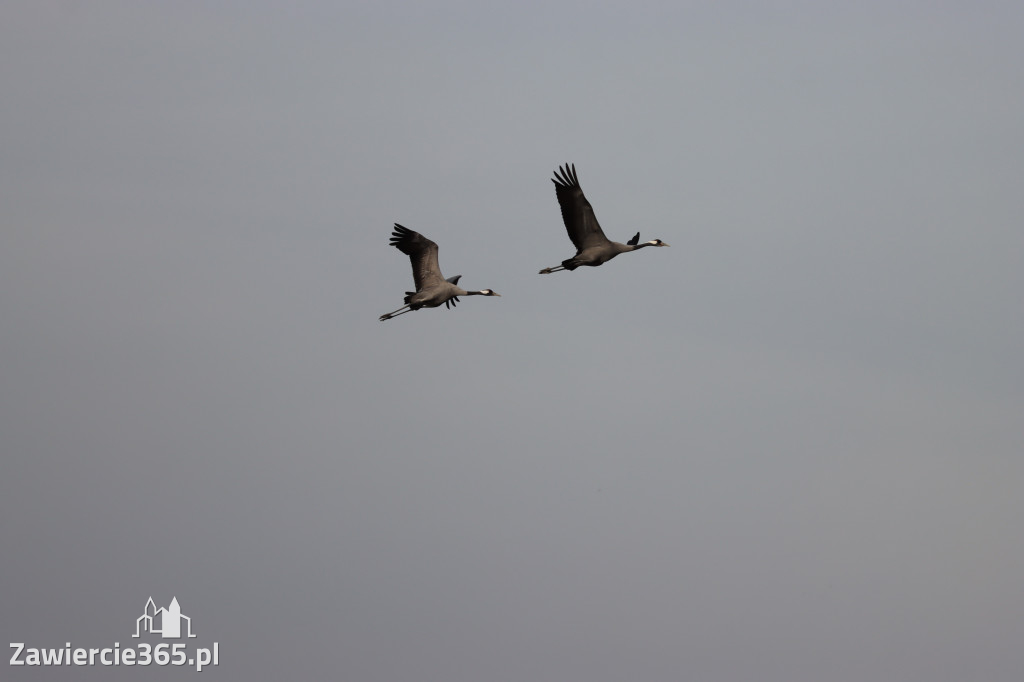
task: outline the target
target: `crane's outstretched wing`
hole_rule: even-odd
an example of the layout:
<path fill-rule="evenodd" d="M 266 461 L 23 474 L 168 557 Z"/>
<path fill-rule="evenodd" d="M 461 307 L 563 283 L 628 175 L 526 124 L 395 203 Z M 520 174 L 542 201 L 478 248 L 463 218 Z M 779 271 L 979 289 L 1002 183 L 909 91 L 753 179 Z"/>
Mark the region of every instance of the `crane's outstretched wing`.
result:
<path fill-rule="evenodd" d="M 432 287 L 445 281 L 441 274 L 438 262 L 438 247 L 436 243 L 416 232 L 396 223 L 389 243 L 403 253 L 409 255 L 412 267 L 416 291 L 420 291 L 427 287 Z"/>
<path fill-rule="evenodd" d="M 564 224 L 571 240 L 578 250 L 608 242 L 596 218 L 593 208 L 584 195 L 579 183 L 574 165 L 561 166 L 552 180 L 555 185 L 557 199 L 560 205 Z"/>

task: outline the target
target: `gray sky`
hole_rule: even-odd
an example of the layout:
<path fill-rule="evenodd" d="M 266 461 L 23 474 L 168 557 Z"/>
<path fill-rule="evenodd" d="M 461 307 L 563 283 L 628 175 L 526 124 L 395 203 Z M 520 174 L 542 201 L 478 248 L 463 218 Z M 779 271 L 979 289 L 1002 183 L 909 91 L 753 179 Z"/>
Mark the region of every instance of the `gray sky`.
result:
<path fill-rule="evenodd" d="M 4 640 L 34 647 L 126 647 L 148 596 L 162 606 L 176 596 L 198 635 L 188 647 L 219 644 L 220 666 L 203 671 L 206 680 L 496 681 L 1019 681 L 1024 673 L 1024 387 L 1023 271 L 1024 7 L 1019 3 L 599 3 L 6 3 L 0 11 L 0 446 L 0 627 Z M 660 238 L 671 244 L 570 273 L 536 274 L 572 255 L 549 177 L 569 160 L 610 238 Z M 466 298 L 455 311 L 425 310 L 380 323 L 412 284 L 408 259 L 386 245 L 394 221 L 438 241 L 442 269 L 468 289 L 494 288 L 503 298 Z M 139 679 L 134 668 L 5 668 L 3 679 Z M 169 666 L 144 673 L 170 679 L 190 674 Z"/>

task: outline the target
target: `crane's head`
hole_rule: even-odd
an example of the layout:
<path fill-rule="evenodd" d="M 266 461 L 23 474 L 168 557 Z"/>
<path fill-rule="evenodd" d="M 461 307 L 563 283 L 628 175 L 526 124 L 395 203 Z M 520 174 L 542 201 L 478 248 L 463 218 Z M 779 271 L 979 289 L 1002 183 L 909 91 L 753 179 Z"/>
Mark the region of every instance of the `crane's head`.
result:
<path fill-rule="evenodd" d="M 480 295 L 489 296 L 496 296 L 500 297 L 500 294 L 498 294 L 492 290 L 490 289 L 484 289 L 479 292 Z"/>
<path fill-rule="evenodd" d="M 659 239 L 656 239 L 645 242 L 643 244 L 639 244 L 640 235 L 638 231 L 627 243 L 627 245 L 639 248 L 646 246 L 670 246 L 666 243 Z"/>

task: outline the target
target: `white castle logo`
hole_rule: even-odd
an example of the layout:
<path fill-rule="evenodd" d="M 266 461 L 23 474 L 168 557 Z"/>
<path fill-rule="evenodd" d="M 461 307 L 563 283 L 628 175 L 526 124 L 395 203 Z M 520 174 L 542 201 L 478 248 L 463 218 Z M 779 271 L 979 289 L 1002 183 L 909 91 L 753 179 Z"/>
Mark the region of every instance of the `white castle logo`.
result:
<path fill-rule="evenodd" d="M 191 618 L 182 614 L 176 597 L 174 597 L 167 608 L 156 608 L 152 597 L 145 603 L 144 614 L 137 619 L 136 632 L 132 636 L 136 638 L 140 637 L 140 632 L 159 633 L 164 638 L 181 638 L 182 620 L 186 625 L 187 637 L 192 638 L 197 636 L 191 632 Z"/>

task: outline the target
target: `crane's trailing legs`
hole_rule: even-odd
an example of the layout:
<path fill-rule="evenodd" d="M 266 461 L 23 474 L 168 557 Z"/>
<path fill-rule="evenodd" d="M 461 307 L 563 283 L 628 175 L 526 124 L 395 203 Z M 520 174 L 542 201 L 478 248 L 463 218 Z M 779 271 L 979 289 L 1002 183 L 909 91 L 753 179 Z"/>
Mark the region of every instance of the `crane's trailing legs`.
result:
<path fill-rule="evenodd" d="M 412 304 L 408 304 L 400 308 L 387 314 L 380 316 L 379 321 L 384 321 L 403 314 L 417 310 L 419 306 L 414 307 Z M 459 299 L 456 296 L 444 302 L 446 309 L 450 309 L 456 307 L 456 303 Z M 486 295 L 500 296 L 501 295 L 492 293 Z M 471 295 L 478 292 L 469 292 L 469 295 Z"/>
<path fill-rule="evenodd" d="M 565 265 L 557 265 L 559 266 L 554 266 L 543 269 L 539 271 L 539 274 L 548 274 L 566 269 Z"/>
<path fill-rule="evenodd" d="M 387 320 L 392 318 L 412 311 L 414 309 L 407 305 L 390 313 L 387 313 L 379 317 L 379 321 Z"/>

